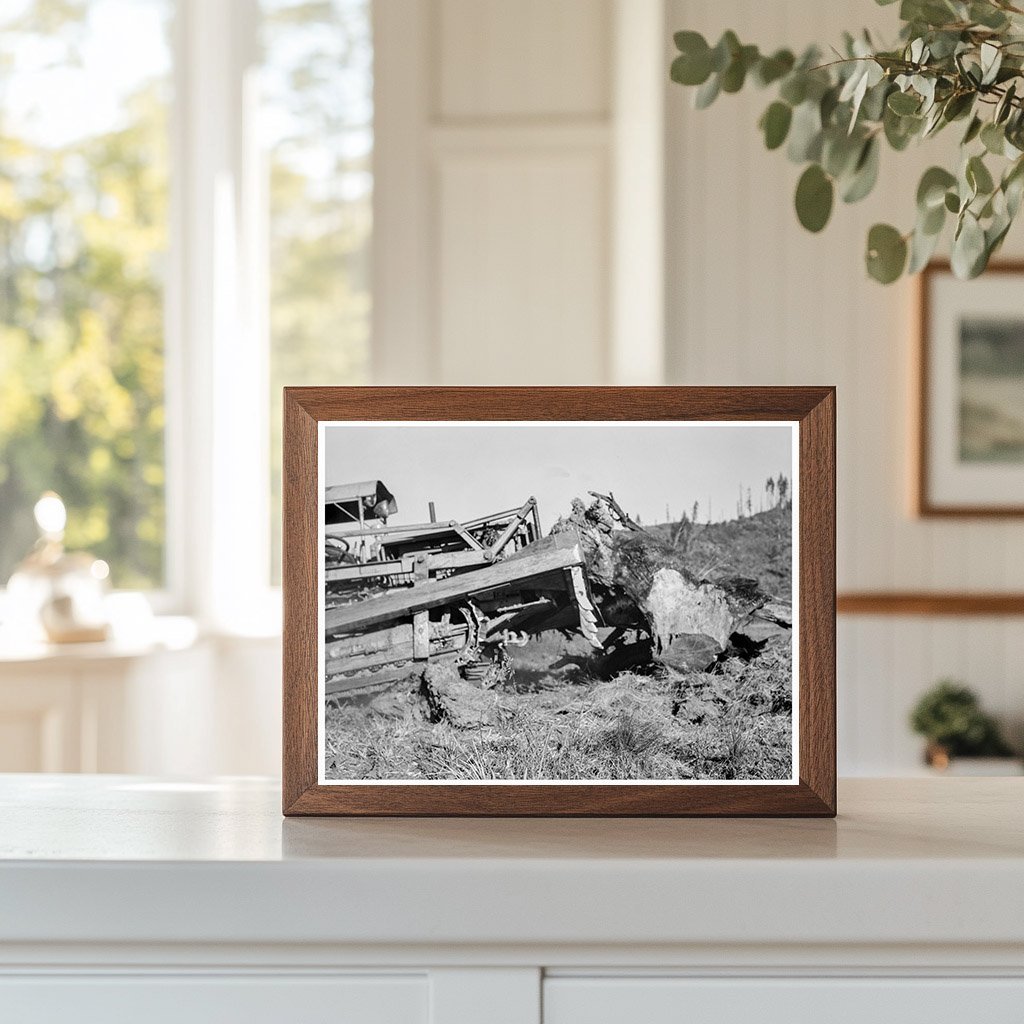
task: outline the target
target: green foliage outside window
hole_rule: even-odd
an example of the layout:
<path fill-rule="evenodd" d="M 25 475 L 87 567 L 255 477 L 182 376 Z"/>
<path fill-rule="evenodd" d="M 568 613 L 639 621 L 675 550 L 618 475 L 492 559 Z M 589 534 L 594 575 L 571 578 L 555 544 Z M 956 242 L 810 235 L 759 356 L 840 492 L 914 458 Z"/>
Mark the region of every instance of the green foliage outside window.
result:
<path fill-rule="evenodd" d="M 372 47 L 369 0 L 264 0 L 263 59 L 264 120 L 270 163 L 270 388 L 272 537 L 271 566 L 274 580 L 279 577 L 281 485 L 281 388 L 286 385 L 361 384 L 368 378 L 371 292 L 369 275 L 372 187 Z"/>
<path fill-rule="evenodd" d="M 115 587 L 152 588 L 163 584 L 165 549 L 163 268 L 167 258 L 171 25 L 174 0 L 15 0 L 0 13 L 0 587 L 36 538 L 31 508 L 43 490 L 58 490 L 68 506 L 67 546 L 89 550 L 109 562 Z M 269 177 L 269 374 L 271 525 L 270 567 L 279 565 L 280 481 L 280 390 L 286 384 L 359 383 L 366 379 L 369 351 L 372 112 L 372 47 L 369 0 L 263 0 L 263 125 Z M 128 36 L 158 57 L 148 62 L 123 47 Z M 74 113 L 84 94 L 97 99 L 79 122 Z"/>
<path fill-rule="evenodd" d="M 84 88 L 94 16 L 101 3 L 32 0 L 0 20 L 0 586 L 36 538 L 31 509 L 43 490 L 56 489 L 69 507 L 67 545 L 90 550 L 110 563 L 113 583 L 121 587 L 154 587 L 163 582 L 164 516 L 164 362 L 160 263 L 166 247 L 168 74 L 158 71 L 136 80 L 107 124 L 74 124 L 73 90 Z"/>

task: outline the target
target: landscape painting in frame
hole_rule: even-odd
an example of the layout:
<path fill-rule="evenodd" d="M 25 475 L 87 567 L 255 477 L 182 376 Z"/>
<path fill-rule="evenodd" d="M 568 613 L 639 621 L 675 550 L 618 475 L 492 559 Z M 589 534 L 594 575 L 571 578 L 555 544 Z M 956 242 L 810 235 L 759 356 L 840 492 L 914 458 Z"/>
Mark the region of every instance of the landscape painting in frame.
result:
<path fill-rule="evenodd" d="M 925 515 L 1024 515 L 1024 309 L 1020 298 L 1024 281 L 1021 266 L 995 264 L 976 280 L 960 281 L 943 265 L 931 266 L 924 276 L 921 335 L 921 423 L 919 509 Z"/>
<path fill-rule="evenodd" d="M 795 422 L 373 422 L 319 423 L 319 783 L 534 783 L 797 784 L 798 426 Z"/>
<path fill-rule="evenodd" d="M 1024 312 L 1017 316 L 998 318 L 963 316 L 960 321 L 960 408 L 959 425 L 960 459 L 965 462 L 1024 464 Z"/>

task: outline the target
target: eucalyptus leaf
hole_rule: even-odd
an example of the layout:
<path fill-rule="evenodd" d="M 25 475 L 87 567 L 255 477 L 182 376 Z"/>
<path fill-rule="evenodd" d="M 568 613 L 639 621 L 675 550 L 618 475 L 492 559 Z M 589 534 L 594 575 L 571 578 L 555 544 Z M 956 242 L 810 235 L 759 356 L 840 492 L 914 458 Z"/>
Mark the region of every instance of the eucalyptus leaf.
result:
<path fill-rule="evenodd" d="M 694 103 L 696 109 L 705 109 L 711 105 L 719 94 L 721 87 L 719 74 L 713 73 L 705 83 L 699 87 L 695 94 Z"/>
<path fill-rule="evenodd" d="M 945 202 L 925 210 L 919 210 L 916 230 L 929 236 L 940 234 L 944 226 L 947 212 Z"/>
<path fill-rule="evenodd" d="M 961 118 L 970 113 L 974 105 L 976 97 L 973 93 L 959 93 L 949 97 L 943 106 L 943 118 L 947 123 Z"/>
<path fill-rule="evenodd" d="M 881 120 L 885 111 L 887 98 L 893 90 L 893 84 L 883 77 L 868 89 L 862 103 L 858 118 L 861 123 L 868 121 L 876 122 Z"/>
<path fill-rule="evenodd" d="M 954 273 L 959 279 L 967 279 L 977 276 L 979 264 L 983 268 L 986 252 L 985 234 L 978 220 L 969 212 L 964 212 L 960 226 L 954 238 L 951 255 L 951 266 Z"/>
<path fill-rule="evenodd" d="M 1024 177 L 1019 177 L 1003 187 L 1007 202 L 1007 212 L 1011 222 L 1017 215 L 1020 209 L 1022 197 L 1024 199 Z"/>
<path fill-rule="evenodd" d="M 1000 125 L 990 122 L 982 127 L 980 134 L 980 140 L 988 152 L 994 155 L 1003 155 L 1006 141 L 1004 129 Z"/>
<path fill-rule="evenodd" d="M 719 74 L 725 71 L 732 63 L 735 55 L 740 51 L 741 45 L 737 36 L 732 30 L 726 30 L 713 49 L 711 55 L 711 70 Z"/>
<path fill-rule="evenodd" d="M 842 193 L 842 200 L 847 203 L 855 203 L 866 197 L 874 187 L 877 181 L 879 169 L 879 145 L 877 137 L 871 137 L 864 143 L 860 157 L 852 175 L 844 187 Z"/>
<path fill-rule="evenodd" d="M 767 149 L 772 150 L 779 148 L 785 140 L 791 124 L 793 111 L 789 105 L 779 101 L 774 101 L 766 110 L 762 116 L 760 124 L 764 133 L 765 144 Z"/>
<path fill-rule="evenodd" d="M 956 18 L 957 12 L 941 0 L 902 0 L 900 16 L 905 20 L 922 22 L 927 25 L 942 25 Z"/>
<path fill-rule="evenodd" d="M 994 183 L 991 175 L 980 156 L 974 156 L 968 159 L 966 171 L 967 180 L 972 186 L 976 194 L 988 195 L 994 188 Z"/>
<path fill-rule="evenodd" d="M 897 229 L 888 224 L 876 224 L 869 231 L 867 241 L 866 266 L 870 277 L 883 284 L 888 284 L 898 279 L 903 272 L 907 259 L 907 242 Z"/>
<path fill-rule="evenodd" d="M 923 118 L 915 117 L 901 117 L 893 113 L 891 109 L 887 109 L 883 116 L 883 127 L 886 140 L 895 151 L 903 151 L 920 129 L 923 123 Z"/>
<path fill-rule="evenodd" d="M 1005 14 L 987 2 L 975 2 L 970 4 L 968 15 L 971 21 L 990 29 L 999 30 L 1006 27 L 1008 20 Z"/>
<path fill-rule="evenodd" d="M 1013 109 L 1013 102 L 1016 96 L 1016 82 L 1011 82 L 1005 90 L 996 107 L 993 119 L 998 125 L 1007 120 Z"/>
<path fill-rule="evenodd" d="M 791 51 L 784 49 L 777 51 L 770 56 L 762 57 L 753 70 L 753 78 L 760 86 L 765 87 L 782 78 L 790 72 L 795 64 L 795 57 Z"/>
<path fill-rule="evenodd" d="M 1007 210 L 1011 220 L 1016 217 L 1021 205 L 1021 200 L 1024 195 L 1024 157 L 1017 159 L 1013 165 L 1005 172 L 1001 183 L 1001 187 L 1007 202 Z"/>
<path fill-rule="evenodd" d="M 804 228 L 812 232 L 818 232 L 824 228 L 830 218 L 834 196 L 834 188 L 831 180 L 819 165 L 813 163 L 805 169 L 798 182 L 795 197 L 795 205 L 798 218 Z"/>
<path fill-rule="evenodd" d="M 935 96 L 936 84 L 935 79 L 919 74 L 915 74 L 911 79 L 912 86 L 918 94 L 922 97 L 923 101 L 922 111 L 927 112 L 931 109 L 935 101 Z"/>
<path fill-rule="evenodd" d="M 935 105 L 926 119 L 925 127 L 922 133 L 922 137 L 926 137 L 932 134 L 941 128 L 944 123 L 944 108 L 939 105 Z"/>
<path fill-rule="evenodd" d="M 917 191 L 916 199 L 919 210 L 926 212 L 934 207 L 943 205 L 947 190 L 956 184 L 957 180 L 955 176 L 943 168 L 936 166 L 932 166 L 925 171 L 920 180 Z"/>
<path fill-rule="evenodd" d="M 787 155 L 791 161 L 798 163 L 818 159 L 822 148 L 822 127 L 818 103 L 806 101 L 794 110 L 788 138 Z"/>
<path fill-rule="evenodd" d="M 920 98 L 910 93 L 895 91 L 888 98 L 888 106 L 893 113 L 901 116 L 914 114 L 919 110 L 920 104 Z"/>
<path fill-rule="evenodd" d="M 923 231 L 919 227 L 912 233 L 907 271 L 910 275 L 917 273 L 923 269 L 932 258 L 941 236 L 941 232 L 930 233 Z"/>
<path fill-rule="evenodd" d="M 791 73 L 783 80 L 780 86 L 779 95 L 782 100 L 795 107 L 804 102 L 807 97 L 807 77 L 806 72 L 798 70 Z"/>
<path fill-rule="evenodd" d="M 826 92 L 819 102 L 819 109 L 821 121 L 823 125 L 827 124 L 833 121 L 839 122 L 840 116 L 838 111 L 840 88 L 833 87 Z"/>
<path fill-rule="evenodd" d="M 827 174 L 835 178 L 840 178 L 853 170 L 861 155 L 865 142 L 863 134 L 856 138 L 844 133 L 837 126 L 823 132 L 820 162 Z"/>
<path fill-rule="evenodd" d="M 704 83 L 711 73 L 710 53 L 706 47 L 702 54 L 683 54 L 675 58 L 672 62 L 670 70 L 670 76 L 673 81 L 685 85 L 699 85 Z"/>
<path fill-rule="evenodd" d="M 953 30 L 943 30 L 930 33 L 929 46 L 933 62 L 935 59 L 943 60 L 950 58 L 957 50 L 961 43 L 960 32 Z"/>
<path fill-rule="evenodd" d="M 981 84 L 985 86 L 993 84 L 995 81 L 1002 63 L 1002 49 L 991 42 L 987 41 L 981 44 L 979 53 L 982 72 Z"/>
<path fill-rule="evenodd" d="M 961 146 L 966 146 L 976 138 L 980 133 L 983 123 L 976 115 L 970 122 L 961 142 Z"/>
<path fill-rule="evenodd" d="M 730 93 L 738 92 L 743 86 L 747 73 L 758 59 L 759 55 L 756 47 L 743 46 L 734 55 L 732 62 L 721 74 L 721 87 L 723 92 Z"/>

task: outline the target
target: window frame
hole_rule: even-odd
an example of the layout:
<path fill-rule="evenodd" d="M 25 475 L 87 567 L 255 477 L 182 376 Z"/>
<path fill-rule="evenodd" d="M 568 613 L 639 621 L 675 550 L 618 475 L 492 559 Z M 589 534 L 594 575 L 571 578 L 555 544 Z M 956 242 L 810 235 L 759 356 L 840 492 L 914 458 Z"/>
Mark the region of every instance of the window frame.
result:
<path fill-rule="evenodd" d="M 281 590 L 270 583 L 270 476 L 267 197 L 267 161 L 259 140 L 260 6 L 258 0 L 172 0 L 170 34 L 172 90 L 168 123 L 169 181 L 166 270 L 163 288 L 165 420 L 165 505 L 164 584 L 139 592 L 157 615 L 187 615 L 206 633 L 268 637 L 281 631 Z M 5 618 L 6 588 L 0 584 L 0 623 Z"/>
<path fill-rule="evenodd" d="M 190 614 L 208 631 L 238 635 L 269 635 L 280 631 L 280 590 L 271 585 L 268 560 L 270 523 L 269 494 L 268 313 L 266 211 L 266 160 L 259 143 L 260 8 L 257 0 L 177 0 L 174 15 L 174 98 L 172 112 L 169 270 L 165 293 L 167 514 L 166 590 L 150 595 L 154 610 Z"/>

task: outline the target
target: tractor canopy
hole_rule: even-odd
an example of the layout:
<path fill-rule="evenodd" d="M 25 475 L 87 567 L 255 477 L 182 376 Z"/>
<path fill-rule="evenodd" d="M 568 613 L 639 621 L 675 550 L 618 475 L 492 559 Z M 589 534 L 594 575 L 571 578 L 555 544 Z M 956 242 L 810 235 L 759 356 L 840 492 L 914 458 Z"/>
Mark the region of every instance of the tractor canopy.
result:
<path fill-rule="evenodd" d="M 398 510 L 396 500 L 393 495 L 379 479 L 361 482 L 336 485 L 324 488 L 325 524 L 361 523 L 367 520 L 376 519 L 385 521 Z"/>

